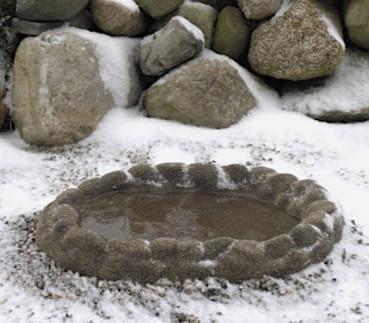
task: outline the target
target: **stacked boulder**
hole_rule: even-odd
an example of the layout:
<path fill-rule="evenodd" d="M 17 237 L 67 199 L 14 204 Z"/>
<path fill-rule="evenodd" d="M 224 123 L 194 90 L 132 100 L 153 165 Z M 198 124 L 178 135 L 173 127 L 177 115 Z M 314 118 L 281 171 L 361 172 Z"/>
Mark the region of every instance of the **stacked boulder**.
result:
<path fill-rule="evenodd" d="M 75 142 L 88 136 L 95 128 L 102 117 L 113 107 L 128 107 L 136 105 L 140 101 L 148 117 L 166 119 L 202 127 L 225 128 L 237 123 L 253 109 L 262 106 L 260 92 L 269 88 L 251 73 L 275 82 L 283 94 L 287 92 L 285 85 L 302 81 L 310 83 L 319 78 L 329 78 L 342 69 L 346 51 L 339 8 L 343 9 L 345 25 L 351 41 L 363 48 L 369 48 L 368 17 L 367 12 L 368 0 L 350 0 L 343 6 L 332 0 L 75 0 L 18 0 L 13 28 L 22 34 L 38 36 L 23 40 L 15 57 L 12 114 L 22 136 L 28 143 L 52 146 Z M 40 33 L 61 26 L 62 28 Z M 0 72 L 0 91 L 2 80 Z"/>
<path fill-rule="evenodd" d="M 36 145 L 51 146 L 68 144 L 81 140 L 90 134 L 96 127 L 101 118 L 113 107 L 128 107 L 136 104 L 141 92 L 140 79 L 135 63 L 134 54 L 138 44 L 137 40 L 125 38 L 114 38 L 99 34 L 76 29 L 66 29 L 58 31 L 49 31 L 35 38 L 28 38 L 23 41 L 18 49 L 14 64 L 14 83 L 12 96 L 13 106 L 12 115 L 23 139 L 29 143 Z"/>
<path fill-rule="evenodd" d="M 35 36 L 40 34 L 45 31 L 63 26 L 67 21 L 70 25 L 78 27 L 93 28 L 88 13 L 82 11 L 88 4 L 90 0 L 17 0 L 16 11 L 16 16 L 12 22 L 13 29 L 20 34 Z"/>

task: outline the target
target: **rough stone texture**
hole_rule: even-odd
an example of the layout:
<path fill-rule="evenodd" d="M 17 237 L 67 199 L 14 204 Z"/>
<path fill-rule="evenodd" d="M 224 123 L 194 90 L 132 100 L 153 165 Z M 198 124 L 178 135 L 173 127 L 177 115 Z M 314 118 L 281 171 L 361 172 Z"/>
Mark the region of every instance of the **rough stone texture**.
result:
<path fill-rule="evenodd" d="M 217 16 L 217 11 L 211 6 L 204 4 L 190 1 L 186 1 L 179 9 L 177 13 L 178 15 L 183 17 L 198 27 L 203 33 L 205 37 L 205 47 L 210 48 L 212 43 L 212 37 Z"/>
<path fill-rule="evenodd" d="M 217 176 L 218 172 L 216 167 L 212 164 L 205 164 L 195 163 L 197 164 L 192 164 L 188 166 L 188 174 L 190 179 L 194 182 L 195 186 L 201 189 L 208 190 L 216 189 L 218 180 L 217 181 Z"/>
<path fill-rule="evenodd" d="M 97 195 L 119 190 L 141 189 L 147 191 L 176 190 L 225 191 L 219 188 L 220 175 L 213 164 L 195 164 L 187 166 L 180 164 L 163 164 L 156 167 L 145 165 L 139 165 L 129 171 L 131 178 L 122 172 L 116 172 L 84 182 L 76 189 L 66 191 L 42 211 L 38 224 L 36 240 L 42 250 L 64 268 L 102 279 L 130 279 L 142 282 L 153 282 L 164 277 L 172 280 L 201 279 L 211 276 L 217 276 L 234 282 L 270 275 L 279 277 L 302 270 L 311 264 L 322 261 L 330 252 L 335 244 L 341 237 L 343 225 L 343 217 L 336 210 L 331 213 L 326 212 L 329 201 L 325 199 L 320 205 L 324 208 L 320 210 L 316 201 L 301 209 L 300 213 L 309 207 L 312 212 L 302 222 L 298 224 L 287 234 L 282 234 L 265 241 L 239 240 L 226 237 L 203 241 L 160 238 L 148 242 L 140 239 L 121 241 L 108 239 L 80 227 L 80 216 L 75 207 L 79 202 Z M 287 190 L 290 201 L 298 198 L 313 181 L 302 180 L 292 183 Z M 231 180 L 228 184 L 237 185 L 232 191 L 249 197 L 258 195 L 250 181 L 239 181 L 235 182 Z M 265 173 L 274 174 L 274 179 L 294 176 L 289 174 L 279 174 L 261 167 L 249 170 L 254 177 L 254 182 L 265 183 Z M 222 167 L 229 179 L 246 167 L 240 165 L 230 165 Z M 280 195 L 286 196 L 286 188 L 271 183 L 273 196 L 278 197 L 271 202 L 276 204 Z M 142 174 L 156 174 L 154 182 L 142 181 Z M 186 168 L 191 174 L 192 180 L 187 181 Z M 206 182 L 212 185 L 202 185 Z"/>
<path fill-rule="evenodd" d="M 237 0 L 238 4 L 240 8 L 243 12 L 246 18 L 253 20 L 260 20 L 271 16 L 275 14 L 281 6 L 283 0 Z"/>
<path fill-rule="evenodd" d="M 16 13 L 18 17 L 26 20 L 37 21 L 65 21 L 70 19 L 82 11 L 87 4 L 89 0 L 17 0 Z"/>
<path fill-rule="evenodd" d="M 296 0 L 282 15 L 274 18 L 257 28 L 252 34 L 249 55 L 249 61 L 253 69 L 258 73 L 276 78 L 296 81 L 332 75 L 341 62 L 345 52 L 344 45 L 329 32 L 325 19 L 340 30 L 339 16 L 329 4 L 329 1 L 307 0 Z"/>
<path fill-rule="evenodd" d="M 148 115 L 149 116 L 163 119 L 174 120 L 193 125 L 214 128 L 225 128 L 237 122 L 247 114 L 256 104 L 256 100 L 234 66 L 233 65 L 214 54 L 215 58 L 211 57 L 202 56 L 168 74 L 163 80 L 160 80 L 147 90 L 144 96 L 143 103 Z"/>
<path fill-rule="evenodd" d="M 163 17 L 169 14 L 178 8 L 183 2 L 183 0 L 136 0 L 136 2 L 141 8 L 143 10 L 149 15 L 155 19 L 158 19 Z"/>
<path fill-rule="evenodd" d="M 161 75 L 173 68 L 191 59 L 200 53 L 204 47 L 204 38 L 197 35 L 203 36 L 200 30 L 182 17 L 173 17 L 165 27 L 153 35 L 148 36 L 142 40 L 140 50 L 140 68 L 145 75 Z M 197 33 L 193 33 L 193 29 L 197 29 Z"/>
<path fill-rule="evenodd" d="M 181 163 L 165 163 L 157 165 L 157 168 L 160 173 L 168 182 L 168 183 L 174 187 L 185 184 L 184 183 L 184 178 L 185 174 L 184 169 L 185 169 L 185 165 Z"/>
<path fill-rule="evenodd" d="M 247 22 L 242 13 L 238 8 L 229 6 L 225 8 L 220 12 L 218 16 L 214 34 L 213 43 L 212 47 L 214 51 L 228 56 L 236 60 L 245 54 L 249 39 L 250 34 Z"/>
<path fill-rule="evenodd" d="M 12 21 L 12 27 L 14 31 L 20 34 L 32 36 L 37 36 L 46 31 L 57 28 L 61 27 L 65 23 L 61 22 L 38 22 L 20 19 L 18 18 L 13 18 Z"/>
<path fill-rule="evenodd" d="M 59 145 L 75 142 L 88 136 L 95 128 L 98 122 L 113 105 L 113 99 L 100 77 L 98 60 L 92 43 L 70 32 L 47 32 L 36 38 L 25 39 L 21 44 L 17 52 L 14 65 L 13 106 L 13 117 L 22 137 L 26 142 L 37 145 L 44 145 L 48 146 Z"/>
<path fill-rule="evenodd" d="M 146 28 L 147 23 L 145 15 L 137 8 L 137 10 L 128 6 L 123 3 L 112 0 L 93 0 L 91 4 L 91 9 L 96 24 L 102 31 L 115 36 L 126 36 L 135 37 L 143 34 Z"/>

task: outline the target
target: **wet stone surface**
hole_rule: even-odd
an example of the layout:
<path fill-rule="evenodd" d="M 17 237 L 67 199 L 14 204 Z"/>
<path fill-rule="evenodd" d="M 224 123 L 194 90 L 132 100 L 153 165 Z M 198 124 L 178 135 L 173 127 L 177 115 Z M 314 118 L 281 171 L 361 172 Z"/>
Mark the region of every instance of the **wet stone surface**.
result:
<path fill-rule="evenodd" d="M 81 218 L 81 227 L 110 239 L 123 240 L 130 240 L 138 238 L 149 240 L 160 238 L 174 238 L 180 240 L 192 239 L 203 240 L 225 237 L 263 241 L 280 234 L 287 233 L 299 222 L 270 203 L 261 202 L 254 199 L 232 193 L 200 192 L 169 192 L 165 193 L 145 192 L 132 192 L 122 191 L 99 196 L 80 202 L 75 206 Z"/>

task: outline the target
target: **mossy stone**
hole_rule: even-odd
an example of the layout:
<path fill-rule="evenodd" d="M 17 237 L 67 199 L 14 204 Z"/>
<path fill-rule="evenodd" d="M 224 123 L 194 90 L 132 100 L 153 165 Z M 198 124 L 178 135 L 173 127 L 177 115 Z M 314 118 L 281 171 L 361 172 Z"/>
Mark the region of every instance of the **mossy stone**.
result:
<path fill-rule="evenodd" d="M 222 10 L 218 16 L 216 25 L 215 30 L 213 42 L 213 50 L 217 52 L 228 56 L 236 60 L 240 58 L 246 51 L 248 44 L 250 34 L 246 19 L 242 13 L 238 8 L 229 6 Z"/>

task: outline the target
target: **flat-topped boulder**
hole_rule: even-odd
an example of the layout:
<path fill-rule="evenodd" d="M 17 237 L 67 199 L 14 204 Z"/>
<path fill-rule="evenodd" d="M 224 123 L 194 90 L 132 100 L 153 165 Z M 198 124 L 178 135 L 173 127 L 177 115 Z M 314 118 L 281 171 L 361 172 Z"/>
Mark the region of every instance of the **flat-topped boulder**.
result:
<path fill-rule="evenodd" d="M 243 78 L 242 73 L 249 73 L 234 62 L 224 56 L 218 55 L 207 50 L 204 54 L 188 63 L 171 72 L 150 87 L 146 92 L 143 99 L 143 104 L 148 116 L 158 118 L 177 121 L 187 124 L 198 126 L 213 128 L 223 128 L 228 127 L 236 123 L 244 117 L 250 110 L 256 106 L 257 102 L 250 88 L 247 80 Z"/>

